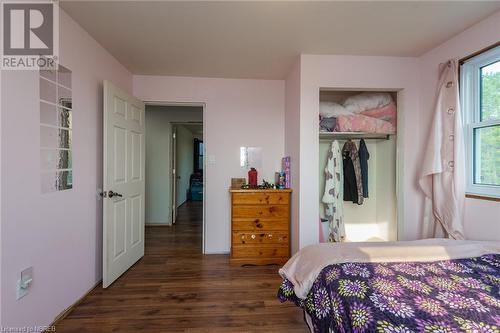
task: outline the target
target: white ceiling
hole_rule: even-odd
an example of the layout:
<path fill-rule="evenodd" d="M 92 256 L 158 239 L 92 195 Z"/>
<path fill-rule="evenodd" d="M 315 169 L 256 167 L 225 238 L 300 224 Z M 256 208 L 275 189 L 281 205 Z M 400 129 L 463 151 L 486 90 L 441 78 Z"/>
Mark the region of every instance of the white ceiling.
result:
<path fill-rule="evenodd" d="M 298 54 L 336 54 L 402 56 L 419 56 L 434 47 L 500 9 L 500 1 L 449 1 L 435 2 L 425 1 L 363 2 L 357 1 L 313 2 L 261 1 L 253 2 L 235 1 L 208 2 L 120 1 L 62 1 L 60 6 L 134 74 L 277 79 L 283 79 Z"/>

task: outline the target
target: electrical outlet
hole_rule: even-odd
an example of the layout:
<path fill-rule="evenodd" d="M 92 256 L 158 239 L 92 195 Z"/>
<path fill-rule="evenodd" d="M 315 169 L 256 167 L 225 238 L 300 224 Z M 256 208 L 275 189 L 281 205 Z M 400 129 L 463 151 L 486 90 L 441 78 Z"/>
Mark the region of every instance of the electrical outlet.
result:
<path fill-rule="evenodd" d="M 17 298 L 18 300 L 23 297 L 27 295 L 33 282 L 33 267 L 29 267 L 21 272 L 21 274 L 20 278 L 17 282 L 16 290 L 17 292 Z"/>

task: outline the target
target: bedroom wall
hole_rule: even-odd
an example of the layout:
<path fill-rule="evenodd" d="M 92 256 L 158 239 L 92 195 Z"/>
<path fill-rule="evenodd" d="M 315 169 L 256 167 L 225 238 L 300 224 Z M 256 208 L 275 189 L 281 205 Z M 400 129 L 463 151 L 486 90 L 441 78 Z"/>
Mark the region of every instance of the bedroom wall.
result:
<path fill-rule="evenodd" d="M 404 221 L 399 230 L 399 239 L 416 239 L 419 234 L 421 210 L 423 201 L 416 182 L 418 161 L 412 152 L 420 149 L 423 136 L 414 124 L 418 123 L 419 111 L 419 84 L 418 59 L 406 57 L 337 56 L 333 55 L 301 55 L 300 66 L 300 177 L 299 221 L 300 248 L 318 242 L 318 222 L 319 206 L 317 201 L 318 183 L 319 143 L 318 134 L 319 94 L 321 88 L 357 90 L 399 90 L 398 99 L 398 152 L 403 162 L 397 175 L 398 181 L 404 183 L 404 191 L 398 199 L 400 207 L 404 208 Z"/>
<path fill-rule="evenodd" d="M 205 229 L 205 253 L 228 253 L 230 249 L 230 199 L 228 191 L 232 177 L 246 177 L 248 171 L 239 167 L 239 152 L 241 146 L 263 147 L 263 166 L 259 171 L 259 180 L 263 179 L 274 180 L 274 172 L 280 170 L 284 149 L 284 80 L 258 80 L 152 76 L 134 76 L 134 95 L 145 101 L 154 101 L 192 103 L 204 103 L 204 141 L 206 154 L 205 187 L 206 194 Z"/>
<path fill-rule="evenodd" d="M 290 70 L 285 81 L 285 119 L 284 123 L 285 127 L 284 135 L 285 145 L 285 155 L 291 157 L 290 161 L 291 165 L 291 186 L 293 191 L 291 197 L 292 197 L 291 212 L 291 252 L 295 254 L 299 249 L 300 236 L 299 231 L 299 207 L 300 185 L 299 179 L 300 167 L 300 57 L 298 57 L 295 63 Z"/>
<path fill-rule="evenodd" d="M 465 57 L 500 41 L 500 11 L 499 11 L 449 40 L 421 56 L 419 60 L 421 77 L 420 115 L 419 129 L 421 127 L 424 137 L 427 137 L 427 130 L 430 126 L 432 118 L 438 75 L 438 64 L 452 58 L 459 59 Z M 500 202 L 488 201 L 468 198 L 465 202 L 465 237 L 471 239 L 500 240 Z M 421 149 L 417 151 L 419 161 L 421 160 L 424 152 Z"/>
<path fill-rule="evenodd" d="M 1 160 L 2 204 L 1 245 L 1 327 L 19 327 L 50 324 L 56 316 L 82 296 L 102 278 L 102 202 L 97 199 L 97 188 L 102 187 L 102 80 L 109 79 L 126 91 L 132 92 L 132 75 L 67 15 L 61 10 L 60 17 L 60 62 L 73 71 L 73 168 L 74 186 L 72 190 L 42 194 L 40 187 L 39 94 L 38 71 L 6 71 L 2 72 L 1 99 Z M 34 281 L 27 296 L 16 301 L 16 283 L 22 270 L 32 265 L 34 271 Z"/>
<path fill-rule="evenodd" d="M 181 125 L 177 127 L 177 152 L 176 169 L 178 180 L 177 180 L 176 203 L 178 207 L 187 201 L 187 193 L 189 186 L 190 177 L 193 173 L 194 161 L 194 137 L 192 131 Z"/>
<path fill-rule="evenodd" d="M 145 224 L 171 224 L 172 217 L 171 213 L 172 209 L 171 196 L 171 177 L 168 176 L 171 169 L 171 150 L 172 122 L 188 122 L 190 121 L 203 122 L 203 107 L 179 106 L 157 106 L 147 105 L 145 121 L 146 127 L 146 173 L 145 171 L 146 178 L 145 209 L 146 213 Z"/>

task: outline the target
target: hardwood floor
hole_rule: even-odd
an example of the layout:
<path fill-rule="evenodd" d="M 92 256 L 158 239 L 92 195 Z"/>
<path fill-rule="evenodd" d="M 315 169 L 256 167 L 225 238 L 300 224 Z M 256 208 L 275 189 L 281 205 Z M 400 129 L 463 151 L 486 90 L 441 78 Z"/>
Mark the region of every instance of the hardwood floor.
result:
<path fill-rule="evenodd" d="M 56 332 L 215 332 L 309 332 L 303 320 L 302 311 L 290 303 L 281 304 L 276 297 L 280 279 L 277 266 L 255 266 L 245 267 L 229 266 L 229 255 L 201 255 L 202 205 L 198 202 L 190 202 L 180 207 L 177 224 L 172 227 L 146 227 L 145 256 L 107 289 L 96 288 L 56 326 Z"/>

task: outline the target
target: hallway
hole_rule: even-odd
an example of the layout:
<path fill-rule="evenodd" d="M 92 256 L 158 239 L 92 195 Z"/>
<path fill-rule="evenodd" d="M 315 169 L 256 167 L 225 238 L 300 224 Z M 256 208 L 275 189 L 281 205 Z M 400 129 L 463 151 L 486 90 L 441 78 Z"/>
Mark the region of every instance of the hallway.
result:
<path fill-rule="evenodd" d="M 243 267 L 229 266 L 229 255 L 201 255 L 202 209 L 202 202 L 189 202 L 179 207 L 177 224 L 172 227 L 146 227 L 145 256 L 106 290 L 99 285 L 75 307 L 71 313 L 56 325 L 56 332 L 212 332 L 308 332 L 303 320 L 302 312 L 292 304 L 282 304 L 276 299 L 277 290 L 281 280 L 277 272 L 278 266 Z"/>

